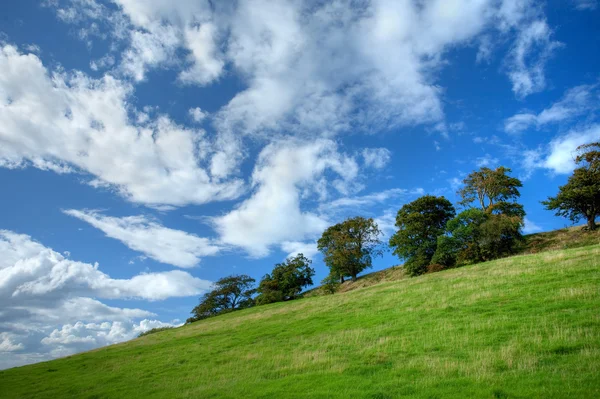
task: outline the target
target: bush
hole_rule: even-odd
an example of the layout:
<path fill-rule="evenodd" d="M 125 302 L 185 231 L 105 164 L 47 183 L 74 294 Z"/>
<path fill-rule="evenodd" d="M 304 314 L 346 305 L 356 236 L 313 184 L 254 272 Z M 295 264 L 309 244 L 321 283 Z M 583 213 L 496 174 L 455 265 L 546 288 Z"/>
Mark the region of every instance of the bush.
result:
<path fill-rule="evenodd" d="M 433 273 L 442 271 L 447 269 L 447 267 L 441 264 L 437 264 L 435 263 L 427 266 L 427 273 Z"/>
<path fill-rule="evenodd" d="M 139 334 L 137 338 L 152 334 L 167 330 L 175 328 L 176 327 L 170 326 L 166 326 L 164 327 L 153 328 L 151 329 L 146 331 Z"/>
<path fill-rule="evenodd" d="M 337 276 L 332 274 L 329 274 L 326 278 L 321 281 L 322 287 L 323 292 L 327 294 L 334 294 L 338 289 L 340 285 L 340 284 L 339 280 Z"/>

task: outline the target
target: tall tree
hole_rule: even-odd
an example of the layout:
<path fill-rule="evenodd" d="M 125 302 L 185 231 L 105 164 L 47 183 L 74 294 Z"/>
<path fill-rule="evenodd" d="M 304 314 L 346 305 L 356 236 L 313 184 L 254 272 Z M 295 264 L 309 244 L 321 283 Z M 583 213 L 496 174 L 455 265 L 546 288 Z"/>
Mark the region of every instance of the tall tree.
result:
<path fill-rule="evenodd" d="M 312 278 L 315 273 L 314 269 L 310 267 L 312 261 L 300 253 L 294 257 L 286 259 L 283 263 L 276 264 L 271 274 L 265 275 L 261 281 L 257 290 L 259 294 L 256 299 L 257 304 L 265 304 L 275 302 L 291 300 L 297 298 L 305 287 L 313 284 Z"/>
<path fill-rule="evenodd" d="M 323 253 L 325 262 L 330 269 L 330 275 L 339 276 L 342 283 L 345 276 L 351 277 L 355 282 L 358 274 L 367 268 L 372 267 L 372 258 L 383 254 L 382 244 L 380 237 L 382 234 L 377 224 L 372 218 L 354 217 L 330 227 L 326 230 L 318 241 L 318 249 Z"/>
<path fill-rule="evenodd" d="M 219 279 L 214 285 L 214 288 L 203 296 L 199 304 L 192 311 L 192 317 L 187 320 L 188 323 L 240 309 L 246 308 L 251 306 L 255 303 L 252 297 L 256 291 L 253 287 L 255 280 L 249 276 L 245 275 L 233 275 Z"/>
<path fill-rule="evenodd" d="M 511 169 L 501 166 L 493 170 L 484 166 L 480 170 L 472 172 L 463 180 L 464 186 L 457 194 L 462 198 L 460 205 L 467 206 L 476 201 L 483 211 L 490 212 L 500 202 L 514 202 L 520 195 L 518 188 L 522 187 L 522 183 L 519 179 L 509 176 Z"/>
<path fill-rule="evenodd" d="M 436 250 L 438 236 L 442 235 L 448 221 L 454 217 L 455 210 L 452 204 L 444 197 L 438 197 L 430 195 L 426 195 L 402 207 L 398 212 L 396 219 L 396 226 L 398 230 L 390 239 L 389 244 L 393 249 L 394 254 L 405 260 L 405 269 L 409 275 L 414 276 L 424 273 Z"/>
<path fill-rule="evenodd" d="M 548 210 L 554 210 L 556 215 L 568 218 L 575 223 L 582 219 L 587 220 L 587 228 L 590 230 L 597 230 L 596 218 L 600 216 L 600 142 L 595 142 L 578 147 L 579 154 L 575 160 L 579 167 L 574 170 L 573 174 L 568 180 L 567 184 L 559 188 L 559 192 L 556 197 L 549 197 L 548 200 L 542 202 Z"/>

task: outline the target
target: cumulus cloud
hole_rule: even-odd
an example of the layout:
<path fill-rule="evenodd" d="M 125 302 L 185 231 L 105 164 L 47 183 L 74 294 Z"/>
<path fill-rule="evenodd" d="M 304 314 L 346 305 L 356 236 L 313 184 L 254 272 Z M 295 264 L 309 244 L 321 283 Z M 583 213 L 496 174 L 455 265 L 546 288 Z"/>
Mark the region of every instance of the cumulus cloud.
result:
<path fill-rule="evenodd" d="M 215 255 L 220 252 L 220 247 L 214 244 L 210 239 L 204 238 L 179 230 L 172 229 L 162 226 L 157 222 L 141 215 L 118 218 L 103 215 L 95 211 L 65 210 L 64 213 L 84 221 L 101 230 L 109 237 L 119 240 L 133 250 L 138 251 L 157 261 L 180 267 L 192 267 L 197 265 L 202 257 Z"/>
<path fill-rule="evenodd" d="M 574 129 L 565 134 L 555 137 L 547 146 L 534 150 L 528 150 L 523 153 L 523 159 L 522 164 L 525 170 L 530 174 L 536 169 L 540 168 L 549 170 L 556 174 L 569 174 L 576 168 L 575 159 L 577 155 L 576 150 L 578 146 L 600 140 L 600 125 L 596 124 L 582 129 Z"/>
<path fill-rule="evenodd" d="M 563 97 L 563 98 L 549 107 L 536 114 L 527 112 L 517 114 L 505 120 L 504 129 L 507 133 L 519 133 L 531 127 L 539 128 L 545 125 L 565 121 L 584 114 L 598 108 L 598 100 L 600 100 L 600 94 L 598 91 L 598 84 L 592 85 L 581 85 L 568 90 Z"/>
<path fill-rule="evenodd" d="M 195 107 L 188 110 L 190 116 L 194 122 L 199 123 L 200 123 L 205 120 L 208 116 L 209 114 L 205 111 L 204 111 L 199 107 Z"/>
<path fill-rule="evenodd" d="M 108 75 L 96 80 L 79 73 L 70 74 L 48 71 L 42 64 L 38 57 L 32 54 L 22 54 L 14 47 L 7 45 L 0 48 L 0 167 L 23 167 L 27 165 L 61 173 L 80 171 L 96 176 L 89 183 L 95 186 L 113 188 L 130 201 L 152 205 L 168 204 L 172 205 L 199 204 L 211 201 L 236 198 L 242 193 L 242 181 L 235 179 L 226 182 L 212 178 L 202 162 L 208 167 L 211 144 L 203 131 L 185 128 L 162 116 L 137 125 L 130 120 L 128 112 L 133 111 L 127 102 L 132 90 L 129 85 Z M 220 160 L 226 164 L 227 157 Z"/>
<path fill-rule="evenodd" d="M 327 225 L 327 221 L 317 214 L 302 210 L 300 206 L 301 194 L 308 195 L 328 188 L 318 186 L 319 179 L 328 170 L 340 177 L 334 181 L 334 187 L 339 191 L 343 191 L 346 182 L 350 182 L 357 176 L 358 167 L 354 159 L 338 152 L 336 143 L 328 139 L 306 142 L 294 140 L 288 140 L 269 144 L 260 154 L 252 175 L 253 194 L 235 209 L 225 215 L 211 219 L 223 243 L 237 246 L 243 248 L 253 256 L 266 256 L 271 245 L 287 241 L 300 241 L 322 232 Z"/>
<path fill-rule="evenodd" d="M 365 148 L 362 152 L 363 159 L 366 166 L 375 168 L 376 169 L 381 169 L 386 166 L 389 162 L 391 158 L 391 153 L 388 149 L 384 148 Z"/>
<path fill-rule="evenodd" d="M 160 300 L 168 298 L 198 295 L 211 287 L 211 282 L 199 279 L 181 271 L 140 274 L 128 279 L 114 279 L 99 270 L 99 266 L 72 260 L 24 235 L 5 230 L 0 230 L 0 251 L 3 255 L 0 261 L 0 300 L 3 305 L 0 314 L 1 350 L 18 354 L 0 362 L 0 368 L 50 358 L 54 348 L 51 341 L 44 342 L 50 347 L 43 349 L 40 342 L 44 336 L 59 326 L 81 322 L 91 323 L 118 322 L 132 326 L 137 323 L 132 320 L 151 317 L 153 313 L 138 308 L 120 308 L 106 305 L 99 299 L 125 299 Z M 92 337 L 88 342 L 92 347 L 111 342 Z M 144 323 L 139 324 L 131 331 L 138 331 L 144 327 Z"/>
<path fill-rule="evenodd" d="M 66 21 L 64 10 L 84 9 L 83 15 L 96 21 L 111 21 L 129 46 L 122 56 L 121 69 L 138 81 L 144 78 L 147 69 L 169 66 L 178 58 L 178 50 L 183 48 L 184 59 L 179 61 L 179 80 L 184 83 L 206 85 L 216 81 L 227 71 L 237 75 L 248 85 L 216 114 L 215 121 L 221 132 L 235 131 L 246 134 L 293 132 L 329 134 L 356 128 L 370 130 L 417 124 L 437 124 L 444 119 L 439 90 L 434 77 L 444 63 L 444 55 L 451 49 L 478 41 L 486 54 L 492 53 L 491 33 L 498 31 L 514 40 L 507 62 L 507 70 L 516 94 L 523 96 L 544 88 L 544 63 L 559 44 L 551 39 L 551 32 L 539 7 L 532 1 L 505 0 L 401 2 L 382 0 L 361 3 L 345 0 L 330 2 L 281 0 L 277 2 L 259 1 L 240 1 L 233 4 L 204 0 L 175 2 L 130 0 L 115 0 L 117 11 L 96 5 L 94 1 L 68 0 L 73 6 L 59 8 L 59 17 Z"/>
<path fill-rule="evenodd" d="M 292 257 L 297 255 L 301 253 L 308 258 L 311 259 L 318 253 L 317 244 L 316 242 L 308 242 L 290 241 L 286 241 L 281 244 L 282 251 L 287 252 L 286 258 Z"/>

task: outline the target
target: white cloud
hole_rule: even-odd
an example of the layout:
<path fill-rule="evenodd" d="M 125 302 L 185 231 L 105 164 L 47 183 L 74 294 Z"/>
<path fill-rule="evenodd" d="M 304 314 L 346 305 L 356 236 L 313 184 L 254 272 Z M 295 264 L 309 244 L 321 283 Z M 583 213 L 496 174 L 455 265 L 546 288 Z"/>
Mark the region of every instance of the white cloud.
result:
<path fill-rule="evenodd" d="M 295 140 L 271 143 L 262 150 L 252 175 L 252 183 L 255 190 L 250 198 L 241 203 L 236 209 L 223 216 L 213 218 L 213 223 L 223 243 L 242 247 L 253 256 L 264 256 L 269 254 L 269 246 L 287 241 L 300 241 L 321 233 L 327 226 L 327 221 L 318 215 L 301 209 L 300 204 L 301 192 L 314 193 L 319 179 L 327 169 L 339 175 L 333 186 L 342 191 L 345 184 L 352 181 L 357 176 L 358 166 L 354 160 L 338 152 L 336 144 L 329 140 L 319 140 L 312 142 L 303 142 Z"/>
<path fill-rule="evenodd" d="M 538 129 L 543 126 L 548 124 L 555 123 L 571 119 L 598 108 L 598 101 L 600 98 L 600 93 L 598 93 L 598 84 L 592 85 L 581 85 L 568 90 L 565 94 L 562 99 L 555 103 L 550 107 L 543 110 L 538 114 L 526 112 L 517 114 L 505 120 L 504 129 L 507 133 L 519 133 L 533 126 Z"/>
<path fill-rule="evenodd" d="M 5 352 L 13 352 L 18 351 L 24 349 L 24 345 L 21 343 L 14 343 L 10 334 L 1 331 L 0 336 L 0 353 Z"/>
<path fill-rule="evenodd" d="M 167 228 L 144 216 L 132 216 L 119 218 L 102 215 L 95 211 L 67 210 L 63 212 L 84 221 L 101 230 L 109 237 L 119 240 L 133 250 L 138 251 L 158 261 L 180 267 L 192 267 L 197 265 L 202 257 L 215 255 L 220 251 L 220 247 L 214 244 L 210 239 L 202 238 L 184 231 Z"/>
<path fill-rule="evenodd" d="M 330 202 L 321 204 L 320 209 L 325 212 L 329 212 L 338 208 L 354 208 L 371 206 L 378 203 L 382 203 L 390 199 L 400 197 L 398 196 L 413 195 L 423 195 L 425 191 L 421 188 L 411 190 L 396 188 L 361 196 L 347 197 L 340 198 Z"/>
<path fill-rule="evenodd" d="M 235 179 L 225 182 L 212 178 L 201 163 L 205 162 L 208 167 L 211 144 L 203 131 L 181 127 L 163 116 L 139 125 L 132 124 L 128 116 L 128 99 L 131 94 L 130 86 L 108 75 L 96 81 L 80 73 L 68 74 L 48 71 L 34 54 L 20 54 L 17 49 L 8 45 L 0 48 L 0 126 L 0 165 L 6 167 L 23 167 L 29 165 L 42 169 L 66 173 L 79 170 L 96 176 L 90 183 L 96 187 L 112 187 L 130 201 L 152 205 L 168 204 L 172 205 L 199 204 L 211 201 L 236 198 L 242 193 L 242 181 Z M 230 161 L 224 157 L 221 162 L 225 164 Z"/>
<path fill-rule="evenodd" d="M 199 279 L 181 271 L 140 274 L 128 279 L 114 279 L 99 270 L 99 266 L 71 260 L 24 235 L 4 230 L 0 230 L 0 251 L 3 255 L 0 261 L 0 300 L 2 307 L 0 314 L 0 348 L 4 351 L 11 351 L 17 354 L 0 362 L 0 367 L 7 367 L 45 359 L 62 354 L 50 339 L 41 346 L 41 339 L 58 326 L 76 323 L 80 321 L 87 323 L 119 322 L 130 327 L 132 334 L 142 330 L 149 322 L 136 323 L 132 320 L 150 317 L 154 314 L 143 309 L 113 307 L 103 303 L 98 299 L 127 299 L 160 300 L 168 298 L 198 295 L 211 287 L 211 282 Z M 103 341 L 101 334 L 88 339 L 91 347 L 105 344 L 111 341 Z M 130 336 L 124 333 L 120 335 L 113 331 L 104 335 L 125 339 Z"/>
<path fill-rule="evenodd" d="M 200 123 L 206 119 L 207 118 L 209 114 L 205 111 L 204 111 L 199 107 L 195 107 L 188 110 L 190 116 L 193 120 L 194 122 L 199 123 Z"/>
<path fill-rule="evenodd" d="M 179 79 L 185 83 L 205 85 L 214 81 L 222 74 L 225 63 L 222 56 L 218 50 L 215 42 L 216 28 L 213 24 L 207 22 L 199 26 L 185 29 L 185 38 L 187 45 L 191 52 L 190 59 L 192 66 L 179 74 Z"/>
<path fill-rule="evenodd" d="M 485 154 L 484 156 L 480 157 L 479 157 L 475 160 L 475 164 L 480 168 L 483 167 L 493 167 L 499 163 L 499 162 L 498 158 L 493 157 L 489 154 Z"/>
<path fill-rule="evenodd" d="M 581 11 L 588 10 L 595 10 L 598 6 L 598 1 L 596 0 L 571 0 L 574 4 L 576 9 Z"/>
<path fill-rule="evenodd" d="M 550 39 L 551 33 L 538 6 L 531 0 L 469 0 L 406 2 L 383 0 L 361 3 L 345 0 L 324 3 L 315 1 L 240 1 L 233 5 L 206 1 L 114 0 L 121 7 L 116 13 L 91 1 L 71 0 L 72 7 L 59 8 L 59 16 L 65 20 L 64 10 L 82 9 L 86 18 L 108 21 L 119 31 L 126 31 L 129 45 L 123 56 L 122 68 L 137 80 L 143 79 L 147 69 L 172 65 L 180 68 L 179 81 L 205 85 L 220 78 L 226 70 L 238 75 L 247 85 L 247 89 L 240 92 L 215 115 L 220 133 L 278 134 L 282 131 L 319 135 L 354 129 L 375 130 L 415 124 L 439 124 L 444 117 L 435 75 L 444 64 L 444 55 L 448 50 L 477 41 L 481 42 L 479 59 L 493 52 L 491 34 L 495 29 L 516 39 L 507 64 L 515 92 L 521 96 L 540 90 L 544 84 L 544 63 L 558 44 Z M 184 49 L 187 54 L 185 62 L 177 61 L 177 49 Z"/>
<path fill-rule="evenodd" d="M 301 253 L 307 258 L 311 259 L 318 253 L 317 244 L 316 242 L 308 242 L 290 241 L 286 241 L 281 244 L 282 251 L 287 252 L 286 258 L 292 257 L 297 255 Z"/>
<path fill-rule="evenodd" d="M 376 169 L 381 169 L 386 166 L 389 162 L 391 158 L 391 153 L 388 149 L 384 148 L 365 148 L 362 152 L 363 159 L 366 166 L 375 168 Z"/>
<path fill-rule="evenodd" d="M 526 217 L 525 216 L 524 223 L 523 232 L 526 234 L 530 234 L 542 231 L 542 228 L 532 221 Z"/>
<path fill-rule="evenodd" d="M 576 167 L 575 160 L 577 147 L 581 145 L 600 140 L 600 125 L 596 124 L 583 129 L 574 129 L 563 135 L 557 136 L 546 146 L 535 150 L 528 150 L 523 153 L 523 158 L 522 165 L 529 176 L 536 169 L 540 168 L 547 169 L 556 174 L 570 174 Z"/>
<path fill-rule="evenodd" d="M 519 97 L 523 97 L 540 91 L 544 89 L 546 85 L 545 74 L 544 68 L 547 61 L 562 44 L 551 39 L 552 33 L 547 23 L 544 19 L 535 19 L 519 29 L 518 36 L 510 52 L 510 56 L 507 60 L 508 75 L 512 83 L 513 92 Z"/>

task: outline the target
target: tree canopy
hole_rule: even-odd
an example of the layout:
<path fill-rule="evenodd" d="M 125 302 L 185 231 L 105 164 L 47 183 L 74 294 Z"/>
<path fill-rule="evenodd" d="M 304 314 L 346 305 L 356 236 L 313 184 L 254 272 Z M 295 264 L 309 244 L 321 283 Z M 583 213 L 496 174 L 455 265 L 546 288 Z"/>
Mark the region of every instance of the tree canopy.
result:
<path fill-rule="evenodd" d="M 478 202 L 482 210 L 490 212 L 497 203 L 515 201 L 520 195 L 518 188 L 522 187 L 522 183 L 519 179 L 509 176 L 511 169 L 501 166 L 495 169 L 491 169 L 487 167 L 483 167 L 479 170 L 471 173 L 463 180 L 464 187 L 458 191 L 458 195 L 462 198 L 460 205 L 467 206 L 474 202 Z"/>
<path fill-rule="evenodd" d="M 595 220 L 600 214 L 600 142 L 595 142 L 578 147 L 579 154 L 575 160 L 579 167 L 574 170 L 573 175 L 569 177 L 567 184 L 560 187 L 557 195 L 542 202 L 548 210 L 553 210 L 557 216 L 566 217 L 575 223 L 582 219 L 587 220 L 587 229 L 596 231 L 597 227 Z"/>
<path fill-rule="evenodd" d="M 382 234 L 377 224 L 372 218 L 354 217 L 332 226 L 325 230 L 322 236 L 318 241 L 318 248 L 324 256 L 325 263 L 330 269 L 330 274 L 339 278 L 343 282 L 344 277 L 351 277 L 353 281 L 357 279 L 357 275 L 364 270 L 372 266 L 372 258 L 383 254 L 380 237 Z"/>
<path fill-rule="evenodd" d="M 410 203 L 403 206 L 398 212 L 396 219 L 396 226 L 398 230 L 390 239 L 389 244 L 393 249 L 393 253 L 406 261 L 404 266 L 409 275 L 418 275 L 425 272 L 436 250 L 438 237 L 444 233 L 446 224 L 455 214 L 454 205 L 444 197 L 425 195 Z"/>
<path fill-rule="evenodd" d="M 192 322 L 236 310 L 249 307 L 253 305 L 254 301 L 252 297 L 256 291 L 253 287 L 255 280 L 247 275 L 232 275 L 218 280 L 214 285 L 214 289 L 203 295 L 199 304 L 192 311 L 192 317 L 187 320 L 187 322 Z"/>
<path fill-rule="evenodd" d="M 297 298 L 305 287 L 313 284 L 312 278 L 315 273 L 314 269 L 310 267 L 312 261 L 300 253 L 294 257 L 289 258 L 283 263 L 276 264 L 271 274 L 265 275 L 261 281 L 257 290 L 259 294 L 256 299 L 257 304 L 265 304 L 274 302 L 285 301 Z"/>

